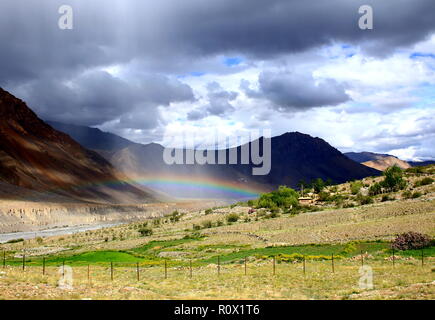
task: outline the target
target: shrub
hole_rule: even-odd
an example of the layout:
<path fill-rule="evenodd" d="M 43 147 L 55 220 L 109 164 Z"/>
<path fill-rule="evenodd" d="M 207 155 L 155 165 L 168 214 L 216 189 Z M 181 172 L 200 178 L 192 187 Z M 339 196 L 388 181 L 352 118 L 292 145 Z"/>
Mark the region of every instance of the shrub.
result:
<path fill-rule="evenodd" d="M 412 195 L 411 191 L 407 190 L 402 193 L 402 197 L 406 199 L 411 199 L 412 197 Z"/>
<path fill-rule="evenodd" d="M 326 187 L 326 183 L 320 178 L 316 178 L 312 183 L 312 187 L 315 193 L 319 193 Z"/>
<path fill-rule="evenodd" d="M 171 215 L 170 217 L 170 221 L 173 222 L 177 222 L 179 221 L 181 216 L 179 212 L 178 211 L 174 211 Z"/>
<path fill-rule="evenodd" d="M 201 227 L 199 225 L 193 224 L 193 230 L 195 230 L 196 231 L 201 229 Z"/>
<path fill-rule="evenodd" d="M 203 221 L 202 224 L 203 228 L 212 228 L 213 224 L 211 220 L 205 220 L 207 221 Z"/>
<path fill-rule="evenodd" d="M 358 181 L 355 181 L 350 184 L 351 193 L 354 195 L 358 194 L 363 185 L 362 186 L 362 182 Z"/>
<path fill-rule="evenodd" d="M 328 192 L 322 191 L 318 194 L 318 197 L 319 201 L 325 202 L 323 201 L 329 201 L 330 199 L 330 194 Z"/>
<path fill-rule="evenodd" d="M 422 193 L 420 192 L 415 192 L 412 194 L 412 198 L 414 199 L 418 198 L 422 196 Z"/>
<path fill-rule="evenodd" d="M 234 213 L 230 214 L 226 217 L 227 222 L 230 223 L 237 222 L 239 219 L 239 215 Z"/>
<path fill-rule="evenodd" d="M 356 251 L 357 249 L 356 245 L 352 242 L 349 243 L 348 242 L 342 251 L 343 254 L 348 254 Z"/>
<path fill-rule="evenodd" d="M 211 209 L 206 209 L 205 212 L 206 215 L 212 214 L 213 212 L 213 210 Z"/>
<path fill-rule="evenodd" d="M 298 194 L 294 189 L 288 188 L 284 186 L 280 186 L 278 189 L 269 193 L 263 194 L 261 196 L 258 200 L 258 204 L 257 207 L 261 208 L 265 208 L 272 209 L 277 207 L 280 208 L 290 208 L 298 205 Z"/>
<path fill-rule="evenodd" d="M 141 236 L 149 236 L 153 234 L 153 230 L 150 228 L 142 228 L 137 231 L 139 232 Z"/>
<path fill-rule="evenodd" d="M 391 196 L 387 195 L 383 195 L 381 199 L 381 202 L 384 202 L 393 200 L 394 199 L 389 197 Z"/>
<path fill-rule="evenodd" d="M 414 186 L 416 187 L 428 185 L 432 184 L 435 181 L 432 178 L 428 177 L 426 177 L 421 180 L 417 181 Z"/>
<path fill-rule="evenodd" d="M 405 188 L 407 183 L 405 179 L 403 177 L 403 170 L 396 165 L 394 165 L 386 170 L 384 173 L 385 179 L 381 182 L 381 186 L 391 191 L 396 191 L 401 190 Z"/>
<path fill-rule="evenodd" d="M 371 198 L 373 197 L 368 196 L 364 196 L 360 193 L 358 193 L 357 197 L 356 197 L 358 202 L 362 205 L 372 204 L 375 201 Z"/>
<path fill-rule="evenodd" d="M 406 250 L 421 249 L 430 246 L 432 241 L 430 237 L 426 235 L 420 233 L 414 232 L 407 232 L 409 233 L 404 233 L 397 236 L 393 242 L 391 246 L 393 249 L 400 250 Z"/>
<path fill-rule="evenodd" d="M 369 191 L 369 195 L 373 196 L 382 193 L 382 187 L 380 183 L 376 183 L 371 186 L 370 185 Z"/>

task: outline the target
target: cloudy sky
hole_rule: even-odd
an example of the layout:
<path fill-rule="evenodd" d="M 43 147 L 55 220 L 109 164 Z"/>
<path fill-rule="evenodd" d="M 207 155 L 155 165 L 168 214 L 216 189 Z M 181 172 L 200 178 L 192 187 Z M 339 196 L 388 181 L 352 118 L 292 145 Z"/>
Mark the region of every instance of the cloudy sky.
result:
<path fill-rule="evenodd" d="M 96 127 L 113 132 L 137 142 L 165 142 L 166 136 L 186 131 L 208 139 L 216 128 L 228 134 L 259 128 L 271 128 L 274 136 L 290 131 L 298 131 L 323 138 L 342 151 L 369 151 L 390 153 L 405 159 L 435 159 L 435 0 L 306 0 L 161 0 L 157 1 L 137 0 L 47 0 L 41 1 L 19 0 L 0 0 L 0 86 L 26 101 L 43 119 Z M 367 4 L 374 8 L 374 30 L 362 30 L 358 27 L 359 7 Z M 64 4 L 71 5 L 74 15 L 73 30 L 62 30 L 58 28 L 59 7 Z"/>

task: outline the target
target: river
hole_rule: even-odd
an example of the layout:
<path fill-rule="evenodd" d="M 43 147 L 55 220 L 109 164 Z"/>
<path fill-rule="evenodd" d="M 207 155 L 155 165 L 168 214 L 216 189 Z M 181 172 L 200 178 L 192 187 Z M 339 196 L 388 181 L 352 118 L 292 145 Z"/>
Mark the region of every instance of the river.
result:
<path fill-rule="evenodd" d="M 83 225 L 75 226 L 58 228 L 54 228 L 45 230 L 25 232 L 10 233 L 6 233 L 0 234 L 0 243 L 5 243 L 11 240 L 22 239 L 33 239 L 39 237 L 46 237 L 55 236 L 68 235 L 82 232 L 86 231 L 112 227 L 117 226 L 124 223 L 108 223 L 104 224 Z"/>

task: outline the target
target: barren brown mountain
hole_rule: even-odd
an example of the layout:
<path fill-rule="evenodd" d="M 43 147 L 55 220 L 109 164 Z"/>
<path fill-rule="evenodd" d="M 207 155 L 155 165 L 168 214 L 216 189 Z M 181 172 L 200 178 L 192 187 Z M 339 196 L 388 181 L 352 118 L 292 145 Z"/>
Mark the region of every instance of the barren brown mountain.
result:
<path fill-rule="evenodd" d="M 18 195 L 16 191 L 10 197 L 25 197 L 26 190 L 33 190 L 38 192 L 58 194 L 79 200 L 95 202 L 128 203 L 146 202 L 154 199 L 154 195 L 122 181 L 126 178 L 116 171 L 109 162 L 96 153 L 84 148 L 69 136 L 54 129 L 43 121 L 22 101 L 0 88 L 0 182 L 20 187 L 13 190 L 21 190 Z"/>
<path fill-rule="evenodd" d="M 397 158 L 393 156 L 387 156 L 375 160 L 364 162 L 362 164 L 367 166 L 378 170 L 383 171 L 392 166 L 395 165 L 403 169 L 407 169 L 411 167 L 411 165 L 404 161 Z"/>

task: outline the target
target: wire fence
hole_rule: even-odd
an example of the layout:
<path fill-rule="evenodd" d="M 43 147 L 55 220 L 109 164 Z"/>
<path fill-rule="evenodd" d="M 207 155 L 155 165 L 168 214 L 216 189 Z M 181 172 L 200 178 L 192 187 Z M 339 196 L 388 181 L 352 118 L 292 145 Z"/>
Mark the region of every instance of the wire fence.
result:
<path fill-rule="evenodd" d="M 2 262 L 3 269 L 12 268 L 25 272 L 30 271 L 39 273 L 44 276 L 48 275 L 49 269 L 55 267 L 57 274 L 61 269 L 61 274 L 64 278 L 67 269 L 71 268 L 70 264 L 77 268 L 86 269 L 87 280 L 91 282 L 92 271 L 97 269 L 107 274 L 111 281 L 114 281 L 119 271 L 126 272 L 133 275 L 136 280 L 140 281 L 146 277 L 152 270 L 153 275 L 160 274 L 163 279 L 168 279 L 171 273 L 178 271 L 184 271 L 191 280 L 195 275 L 195 271 L 208 266 L 212 266 L 215 270 L 217 276 L 220 276 L 224 266 L 232 262 L 222 263 L 222 256 L 217 256 L 214 264 L 204 264 L 197 260 L 179 261 L 174 262 L 166 259 L 162 261 L 148 262 L 126 262 L 106 261 L 102 262 L 76 261 L 63 260 L 59 261 L 59 257 L 56 261 L 48 260 L 45 257 L 36 259 L 26 257 L 26 254 L 21 257 L 10 257 L 6 251 L 3 251 Z M 242 267 L 243 274 L 247 275 L 254 271 L 258 264 L 254 262 L 250 263 L 248 255 L 237 262 L 238 265 Z M 270 274 L 274 276 L 278 273 L 277 264 L 283 265 L 290 264 L 279 260 L 274 256 L 269 259 L 262 260 L 262 267 L 267 266 L 270 260 Z M 339 267 L 344 264 L 332 254 L 327 260 L 322 261 L 323 264 L 330 264 L 330 272 L 333 274 L 340 271 Z M 309 274 L 309 266 L 318 261 L 306 259 L 304 255 L 301 261 L 297 261 L 304 276 Z M 396 255 L 394 250 L 390 260 L 375 260 L 379 263 L 386 267 L 390 267 L 394 269 L 397 263 Z M 362 251 L 360 257 L 351 261 L 351 265 L 364 267 L 367 262 L 365 255 Z M 422 249 L 419 260 L 414 260 L 415 267 L 421 266 L 425 266 L 426 257 Z"/>

